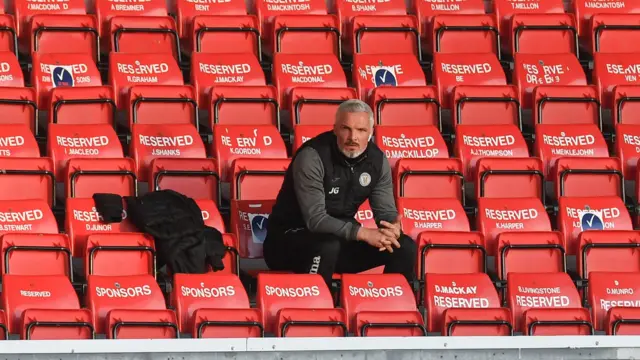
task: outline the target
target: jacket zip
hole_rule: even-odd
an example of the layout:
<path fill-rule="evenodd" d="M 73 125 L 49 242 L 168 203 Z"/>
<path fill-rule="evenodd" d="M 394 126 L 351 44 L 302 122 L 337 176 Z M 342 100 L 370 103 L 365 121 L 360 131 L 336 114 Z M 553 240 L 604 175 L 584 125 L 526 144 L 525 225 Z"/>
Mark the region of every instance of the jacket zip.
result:
<path fill-rule="evenodd" d="M 354 181 L 353 177 L 354 171 L 354 167 L 364 161 L 368 157 L 365 153 L 365 155 L 355 163 L 354 164 L 350 164 L 347 160 L 344 160 L 345 164 L 350 169 L 352 176 L 350 176 L 347 186 L 347 190 L 345 194 L 345 196 L 343 196 L 343 209 L 346 209 L 347 204 L 348 194 L 350 194 L 352 186 L 352 182 Z"/>

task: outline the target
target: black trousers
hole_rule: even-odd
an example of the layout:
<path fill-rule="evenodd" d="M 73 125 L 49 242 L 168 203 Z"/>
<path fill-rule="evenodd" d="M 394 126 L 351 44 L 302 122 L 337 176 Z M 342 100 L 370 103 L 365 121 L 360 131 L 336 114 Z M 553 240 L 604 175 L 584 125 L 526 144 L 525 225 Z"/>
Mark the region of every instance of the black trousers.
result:
<path fill-rule="evenodd" d="M 415 280 L 415 264 L 417 256 L 417 244 L 408 236 L 403 234 L 399 239 L 400 248 L 393 248 L 394 252 L 382 251 L 364 242 L 358 241 L 348 241 L 329 234 L 313 233 L 305 229 L 283 233 L 268 232 L 263 249 L 265 262 L 270 269 L 276 271 L 290 271 L 296 273 L 316 273 L 322 276 L 331 290 L 332 274 L 356 273 L 380 266 L 385 265 L 384 273 L 398 273 L 404 275 L 409 282 Z"/>

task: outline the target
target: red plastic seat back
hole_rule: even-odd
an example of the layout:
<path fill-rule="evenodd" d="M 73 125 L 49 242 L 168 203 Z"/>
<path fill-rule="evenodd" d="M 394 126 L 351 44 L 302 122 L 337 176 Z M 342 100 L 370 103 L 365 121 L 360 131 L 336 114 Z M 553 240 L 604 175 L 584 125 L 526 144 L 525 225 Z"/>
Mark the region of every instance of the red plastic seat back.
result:
<path fill-rule="evenodd" d="M 501 280 L 506 280 L 509 273 L 518 273 L 545 272 L 552 273 L 565 271 L 564 240 L 562 233 L 558 232 L 544 231 L 525 231 L 521 232 L 503 232 L 497 238 L 496 267 L 498 275 Z"/>
<path fill-rule="evenodd" d="M 638 2 L 631 0 L 626 1 L 605 1 L 603 6 L 593 5 L 592 3 L 584 1 L 572 1 L 570 11 L 574 13 L 579 23 L 579 30 L 580 36 L 589 37 L 590 35 L 590 22 L 592 17 L 596 14 L 635 14 L 640 13 L 640 5 Z"/>
<path fill-rule="evenodd" d="M 0 260 L 0 270 L 2 274 L 25 275 L 59 275 L 70 276 L 71 272 L 71 246 L 69 238 L 64 234 L 40 234 L 10 233 L 2 236 L 1 240 L 2 246 L 2 257 Z M 41 250 L 36 248 L 41 246 Z"/>
<path fill-rule="evenodd" d="M 96 193 L 111 193 L 123 196 L 135 196 L 137 184 L 135 180 L 135 162 L 130 158 L 80 158 L 77 157 L 69 159 L 67 163 L 64 181 L 65 181 L 65 188 L 66 198 L 74 197 L 81 198 L 90 198 Z"/>
<path fill-rule="evenodd" d="M 398 198 L 396 202 L 398 210 L 402 217 L 401 221 L 403 232 L 414 239 L 418 239 L 419 234 L 424 231 L 470 231 L 469 221 L 461 204 L 458 200 L 453 198 L 435 199 L 405 198 Z"/>
<path fill-rule="evenodd" d="M 127 219 L 126 204 L 123 200 L 123 220 L 117 223 L 105 224 L 102 217 L 97 211 L 95 205 L 95 201 L 91 198 L 68 198 L 66 201 L 66 207 L 65 228 L 71 241 L 71 246 L 74 256 L 80 257 L 85 255 L 88 236 L 92 234 L 131 232 L 137 231 L 136 227 Z"/>
<path fill-rule="evenodd" d="M 321 276 L 314 274 L 274 274 L 260 273 L 258 276 L 257 296 L 256 301 L 257 307 L 261 309 L 266 332 L 276 333 L 281 331 L 276 326 L 277 315 L 280 310 L 289 308 L 298 309 L 333 309 L 333 300 L 330 292 Z"/>
<path fill-rule="evenodd" d="M 267 158 L 278 159 L 283 159 L 287 158 L 287 154 L 285 146 L 281 136 L 277 128 L 271 125 L 257 125 L 253 126 L 220 124 L 214 126 L 213 132 L 214 136 L 213 151 L 213 156 L 218 162 L 218 171 L 221 181 L 228 182 L 232 180 L 232 164 L 235 159 L 240 158 L 250 158 L 263 159 Z"/>
<path fill-rule="evenodd" d="M 456 128 L 456 139 L 454 149 L 454 155 L 460 158 L 463 164 L 465 179 L 472 181 L 473 175 L 476 170 L 478 160 L 484 157 L 529 157 L 529 152 L 528 147 L 518 127 L 514 125 L 458 125 Z"/>
<path fill-rule="evenodd" d="M 577 197 L 598 196 L 617 196 L 622 197 L 623 191 L 621 164 L 618 158 L 590 157 L 591 158 L 582 157 L 569 157 L 567 158 L 561 158 L 557 160 L 551 174 L 552 178 L 555 183 L 555 191 L 557 197 L 563 196 L 568 197 L 579 196 Z"/>
<path fill-rule="evenodd" d="M 598 99 L 598 92 L 595 86 L 573 86 L 555 85 L 553 86 L 542 86 L 536 87 L 533 91 L 533 116 L 537 124 L 594 124 L 600 126 L 601 121 L 601 114 L 600 103 Z"/>
<path fill-rule="evenodd" d="M 73 87 L 57 87 L 50 90 L 49 102 L 45 105 L 49 112 L 48 117 L 48 123 L 73 124 L 108 124 L 113 126 L 116 109 L 115 106 L 113 90 L 110 86 L 92 86 L 83 88 L 79 91 Z M 89 100 L 84 102 L 79 100 Z"/>
<path fill-rule="evenodd" d="M 150 165 L 150 189 L 155 190 L 171 189 L 197 200 L 204 199 L 214 200 L 217 203 L 219 199 L 219 177 L 217 173 L 217 165 L 214 159 L 172 158 L 155 158 Z"/>
<path fill-rule="evenodd" d="M 468 54 L 461 56 L 458 54 L 448 54 L 440 53 L 434 55 L 433 75 L 434 83 L 438 90 L 440 102 L 443 108 L 452 108 L 454 103 L 452 97 L 453 92 L 456 86 L 461 85 L 507 85 L 504 72 L 496 56 L 490 53 Z"/>
<path fill-rule="evenodd" d="M 396 197 L 441 198 L 451 197 L 463 202 L 463 180 L 462 165 L 459 159 L 401 159 L 397 161 L 393 171 L 394 181 L 394 185 Z"/>
<path fill-rule="evenodd" d="M 20 65 L 16 56 L 13 52 L 4 51 L 0 53 L 0 86 L 5 87 L 24 87 L 24 77 L 21 70 Z"/>
<path fill-rule="evenodd" d="M 347 87 L 346 77 L 338 59 L 334 54 L 293 54 L 279 53 L 274 55 L 273 64 L 273 83 L 276 87 L 278 91 L 280 104 L 286 104 L 290 98 L 290 92 L 293 87 L 312 87 L 343 88 Z"/>
<path fill-rule="evenodd" d="M 136 85 L 184 85 L 183 76 L 177 63 L 172 55 L 160 53 L 156 54 L 135 54 L 110 52 L 109 57 L 109 85 L 113 86 L 116 99 L 116 103 L 120 109 L 124 108 L 127 103 L 126 99 L 128 95 L 129 87 Z"/>
<path fill-rule="evenodd" d="M 375 221 L 374 215 L 372 210 L 368 199 L 359 206 L 358 210 L 354 216 L 355 220 L 359 222 L 361 226 L 374 229 L 378 228 Z"/>
<path fill-rule="evenodd" d="M 551 231 L 551 224 L 545 208 L 539 198 L 479 198 L 478 202 L 477 227 L 484 235 L 488 255 L 496 255 L 497 249 L 497 239 L 500 234 L 504 232 L 531 231 Z"/>
<path fill-rule="evenodd" d="M 543 169 L 541 160 L 537 158 L 482 158 L 477 162 L 475 183 L 476 197 L 504 198 L 523 197 L 538 197 L 542 198 L 542 192 L 544 184 Z"/>
<path fill-rule="evenodd" d="M 65 172 L 68 162 L 71 158 L 123 158 L 123 150 L 117 135 L 114 130 L 110 125 L 102 124 L 90 125 L 60 124 L 49 124 L 48 129 L 47 156 L 51 157 L 54 163 L 56 177 L 59 182 L 63 182 L 65 178 Z"/>
<path fill-rule="evenodd" d="M 159 158 L 186 158 L 205 159 L 207 155 L 202 139 L 194 126 L 185 124 L 135 124 L 132 130 L 132 140 L 130 154 L 136 162 L 136 173 L 142 181 L 146 180 L 150 182 L 150 177 L 152 173 L 152 160 Z"/>
<path fill-rule="evenodd" d="M 56 234 L 59 232 L 56 220 L 48 203 L 44 200 L 0 200 L 0 235 L 8 233 L 31 233 Z"/>
<path fill-rule="evenodd" d="M 10 2 L 8 10 L 15 15 L 16 21 L 16 28 L 18 31 L 18 36 L 22 37 L 27 34 L 29 22 L 34 15 L 47 14 L 54 15 L 79 15 L 86 14 L 85 3 L 81 0 L 72 0 L 61 3 L 34 3 L 22 0 Z"/>
<path fill-rule="evenodd" d="M 86 302 L 87 306 L 92 312 L 93 316 L 93 324 L 97 333 L 105 333 L 111 330 L 105 320 L 110 311 L 116 309 L 139 310 L 166 309 L 164 296 L 153 276 L 147 275 L 119 276 L 106 276 L 92 275 L 87 278 Z"/>
<path fill-rule="evenodd" d="M 440 106 L 437 93 L 436 88 L 432 86 L 405 86 L 399 87 L 381 86 L 370 90 L 369 95 L 369 103 L 374 111 L 374 118 L 377 125 L 399 125 L 403 126 L 426 125 L 441 126 L 441 121 Z"/>
<path fill-rule="evenodd" d="M 200 207 L 205 225 L 218 229 L 221 233 L 225 233 L 226 231 L 224 223 L 217 206 L 213 200 L 201 199 L 196 201 L 197 205 Z"/>
<path fill-rule="evenodd" d="M 526 335 L 548 336 L 581 335 L 593 335 L 592 329 L 591 318 L 588 310 L 583 308 L 554 308 L 550 309 L 530 309 L 525 311 L 522 331 Z"/>
<path fill-rule="evenodd" d="M 633 230 L 633 224 L 625 205 L 620 197 L 604 196 L 598 197 L 560 197 L 558 201 L 559 206 L 558 215 L 558 228 L 564 235 L 567 253 L 567 255 L 578 255 L 580 250 L 578 236 L 582 231 L 589 230 Z"/>
<path fill-rule="evenodd" d="M 520 13 L 514 14 L 511 20 L 510 28 L 502 29 L 510 32 L 507 37 L 501 39 L 504 49 L 512 53 L 537 53 L 541 54 L 558 53 L 568 53 L 576 55 L 578 50 L 577 29 L 575 18 L 572 14 L 566 14 L 562 12 L 554 14 L 524 14 Z M 535 26 L 543 27 L 543 29 L 537 28 Z"/>
<path fill-rule="evenodd" d="M 156 271 L 155 254 L 155 245 L 152 237 L 141 233 L 106 233 L 102 234 L 92 234 L 88 236 L 87 240 L 84 265 L 86 275 L 122 276 L 141 275 L 148 274 L 154 276 Z"/>
<path fill-rule="evenodd" d="M 636 308 L 640 307 L 640 273 L 600 272 L 591 272 L 589 277 L 588 292 L 588 297 L 591 308 L 591 313 L 594 325 L 597 330 L 606 330 L 605 318 L 609 309 L 618 307 L 623 308 Z"/>
<path fill-rule="evenodd" d="M 196 113 L 198 109 L 197 100 L 197 95 L 192 86 L 187 85 L 183 86 L 175 85 L 168 86 L 148 85 L 137 85 L 129 87 L 128 102 L 127 106 L 129 114 L 129 126 L 131 127 L 135 124 L 189 124 L 195 127 L 199 126 L 198 118 Z M 146 99 L 159 99 L 157 103 Z"/>
<path fill-rule="evenodd" d="M 521 104 L 523 108 L 528 109 L 533 106 L 533 90 L 539 86 L 553 86 L 557 85 L 572 86 L 583 86 L 587 85 L 586 76 L 576 56 L 570 53 L 558 54 L 541 54 L 519 53 L 515 56 L 514 63 L 513 82 L 518 88 L 521 98 Z"/>
<path fill-rule="evenodd" d="M 33 53 L 33 69 L 31 73 L 31 81 L 38 95 L 38 108 L 43 109 L 48 102 L 50 96 L 49 91 L 55 87 L 70 86 L 79 87 L 102 86 L 101 76 L 97 68 L 92 55 L 86 53 L 72 54 Z"/>
<path fill-rule="evenodd" d="M 523 321 L 522 316 L 528 309 L 565 308 L 581 308 L 581 301 L 578 292 L 568 274 L 564 273 L 512 273 L 508 275 L 507 284 L 507 302 L 512 311 L 514 328 L 520 328 Z"/>
<path fill-rule="evenodd" d="M 601 101 L 603 108 L 617 110 L 618 104 L 613 102 L 613 91 L 616 86 L 621 85 L 636 85 L 640 76 L 640 58 L 637 54 L 607 53 L 597 53 L 593 55 L 594 59 L 594 64 L 592 72 L 593 82 L 597 87 L 601 97 Z"/>
<path fill-rule="evenodd" d="M 240 158 L 233 161 L 232 167 L 233 179 L 231 190 L 232 198 L 240 200 L 268 200 L 276 198 L 282 185 L 286 171 L 290 164 L 291 160 L 286 158 L 280 159 L 268 158 L 270 159 L 252 159 Z"/>
<path fill-rule="evenodd" d="M 193 325 L 193 317 L 196 310 L 201 309 L 244 309 L 250 307 L 249 300 L 245 290 L 240 280 L 236 275 L 230 274 L 174 274 L 173 290 L 170 297 L 171 301 L 171 305 L 175 307 L 178 315 L 180 328 L 181 332 L 189 331 Z"/>
<path fill-rule="evenodd" d="M 41 14 L 32 16 L 28 29 L 26 27 L 29 36 L 28 43 L 30 52 L 49 53 L 83 53 L 91 55 L 97 62 L 98 58 L 98 43 L 99 31 L 97 21 L 94 15 L 87 15 L 73 14 L 72 16 L 64 15 L 57 15 Z M 64 27 L 70 31 L 61 31 L 49 30 L 48 28 Z M 78 11 L 84 11 L 84 3 L 80 2 L 81 7 Z M 65 43 L 64 47 L 59 46 L 60 43 Z M 79 2 L 73 1 L 75 6 Z M 62 6 L 70 4 L 68 2 Z"/>
<path fill-rule="evenodd" d="M 54 184 L 55 182 L 52 159 L 35 157 L 31 158 L 0 158 L 0 200 L 29 200 L 36 199 L 44 201 L 53 207 L 54 203 Z"/>
<path fill-rule="evenodd" d="M 352 76 L 359 98 L 364 101 L 368 99 L 372 90 L 381 86 L 396 86 L 400 87 L 407 86 L 426 86 L 427 84 L 424 74 L 416 57 L 412 54 L 355 54 Z"/>
<path fill-rule="evenodd" d="M 294 125 L 294 137 L 292 150 L 293 154 L 307 141 L 327 131 L 333 131 L 333 125 Z"/>
<path fill-rule="evenodd" d="M 576 266 L 579 276 L 584 279 L 589 279 L 592 272 L 640 272 L 640 255 L 636 250 L 640 241 L 640 233 L 633 230 L 610 230 L 606 231 L 585 231 L 579 235 L 579 253 L 576 254 Z"/>
<path fill-rule="evenodd" d="M 38 134 L 40 130 L 36 128 L 37 120 L 37 100 L 38 96 L 33 88 L 15 87 L 0 87 L 0 99 L 8 100 L 5 104 L 0 103 L 0 110 L 3 114 L 2 120 L 0 120 L 0 124 L 14 124 L 27 126 L 33 134 Z M 0 37 L 2 36 L 0 31 Z"/>
<path fill-rule="evenodd" d="M 375 126 L 375 142 L 384 153 L 389 161 L 391 167 L 394 167 L 396 162 L 400 159 L 449 158 L 449 154 L 447 146 L 438 128 L 434 126 Z"/>
<path fill-rule="evenodd" d="M 68 277 L 63 275 L 40 275 L 36 276 L 28 275 L 3 275 L 3 281 L 2 302 L 8 318 L 7 329 L 10 333 L 19 333 L 22 313 L 27 309 L 34 308 L 63 309 L 79 309 L 80 306 L 78 298 Z"/>
<path fill-rule="evenodd" d="M 478 232 L 428 231 L 424 231 L 419 234 L 417 241 L 419 246 L 417 266 L 417 274 L 422 278 L 424 274 L 434 273 L 451 274 L 462 274 L 469 273 L 484 272 L 485 264 L 485 247 L 483 235 Z"/>
<path fill-rule="evenodd" d="M 482 273 L 475 273 L 473 274 L 426 274 L 426 282 L 425 293 L 427 313 L 427 327 L 428 331 L 439 331 L 442 327 L 442 315 L 445 310 L 451 308 L 497 308 L 501 307 L 501 303 L 497 293 L 491 281 L 487 275 Z"/>
<path fill-rule="evenodd" d="M 130 4 L 126 3 L 120 4 L 113 4 L 108 1 L 96 1 L 92 7 L 98 19 L 100 24 L 102 24 L 101 29 L 103 36 L 111 34 L 109 33 L 110 18 L 117 16 L 121 17 L 126 16 L 144 16 L 159 17 L 168 15 L 166 5 L 166 3 L 160 0 L 150 0 L 144 3 L 138 3 Z"/>

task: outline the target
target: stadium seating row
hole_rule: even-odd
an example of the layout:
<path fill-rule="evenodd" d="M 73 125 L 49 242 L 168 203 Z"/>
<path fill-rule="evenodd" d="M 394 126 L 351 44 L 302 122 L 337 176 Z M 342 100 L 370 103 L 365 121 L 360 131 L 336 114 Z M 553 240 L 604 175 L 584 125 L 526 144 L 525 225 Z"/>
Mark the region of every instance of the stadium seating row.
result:
<path fill-rule="evenodd" d="M 164 0 L 152 0 L 141 3 L 123 3 L 107 0 L 97 0 L 86 7 L 83 0 L 70 0 L 60 3 L 33 2 L 26 0 L 12 0 L 0 20 L 3 31 L 2 50 L 26 52 L 84 52 L 100 60 L 100 52 L 162 52 L 172 54 L 181 61 L 181 52 L 253 53 L 257 56 L 279 52 L 333 53 L 337 55 L 359 53 L 376 53 L 381 50 L 393 53 L 412 53 L 421 57 L 422 53 L 489 52 L 514 54 L 518 52 L 571 52 L 578 55 L 579 42 L 589 53 L 639 51 L 632 44 L 636 44 L 640 7 L 632 0 L 574 1 L 566 13 L 562 0 L 519 2 L 508 0 L 493 0 L 491 8 L 486 10 L 484 0 L 449 2 L 412 0 L 408 9 L 403 0 L 368 3 L 338 0 L 329 3 L 319 0 L 307 0 L 303 2 L 264 0 L 251 1 L 248 8 L 242 0 L 218 2 L 177 1 L 168 8 Z"/>
<path fill-rule="evenodd" d="M 394 274 L 362 275 L 343 275 L 341 283 L 339 306 L 335 308 L 333 296 L 319 275 L 258 274 L 257 308 L 251 308 L 247 295 L 238 277 L 231 275 L 217 275 L 175 274 L 173 289 L 167 301 L 151 275 L 108 276 L 93 275 L 88 278 L 85 308 L 81 308 L 80 302 L 67 277 L 58 275 L 3 275 L 2 309 L 4 335 L 19 334 L 22 339 L 45 339 L 94 338 L 96 334 L 104 334 L 108 338 L 176 338 L 182 333 L 197 337 L 260 337 L 266 334 L 291 337 L 380 336 L 423 336 L 433 332 L 448 336 L 473 335 L 511 336 L 516 332 L 528 335 L 594 335 L 596 330 L 612 334 L 635 334 L 638 330 L 637 315 L 639 273 L 591 272 L 588 294 L 591 311 L 582 307 L 580 295 L 567 274 L 557 272 L 537 273 L 510 272 L 505 308 L 488 276 L 481 273 L 434 273 L 426 275 L 425 300 L 425 321 L 417 307 L 413 289 L 402 276 Z"/>

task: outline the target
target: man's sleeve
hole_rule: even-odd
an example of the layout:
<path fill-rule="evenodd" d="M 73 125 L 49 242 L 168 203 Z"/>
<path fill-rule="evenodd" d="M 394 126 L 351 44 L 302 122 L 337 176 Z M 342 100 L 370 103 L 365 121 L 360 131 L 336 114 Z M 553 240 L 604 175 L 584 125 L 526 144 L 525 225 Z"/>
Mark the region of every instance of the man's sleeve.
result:
<path fill-rule="evenodd" d="M 375 188 L 373 189 L 369 199 L 370 203 L 376 222 L 377 223 L 382 220 L 389 222 L 395 222 L 398 215 L 393 192 L 393 186 L 391 169 L 388 161 L 385 157 L 383 161 L 380 178 Z"/>
<path fill-rule="evenodd" d="M 321 159 L 315 149 L 307 147 L 301 150 L 297 155 L 293 165 L 294 190 L 299 204 L 303 219 L 308 230 L 312 232 L 331 234 L 347 240 L 356 240 L 360 225 L 343 221 L 327 214 L 325 203 L 324 174 L 324 170 Z"/>

